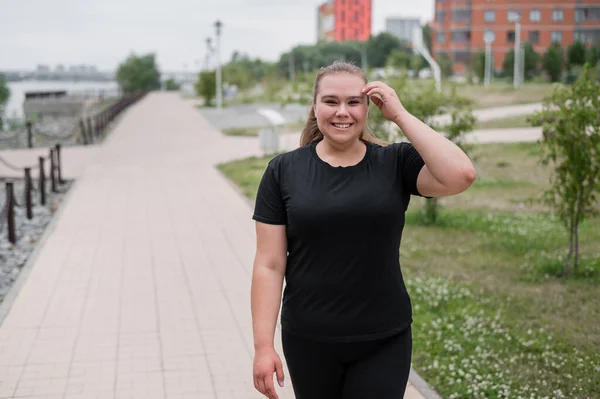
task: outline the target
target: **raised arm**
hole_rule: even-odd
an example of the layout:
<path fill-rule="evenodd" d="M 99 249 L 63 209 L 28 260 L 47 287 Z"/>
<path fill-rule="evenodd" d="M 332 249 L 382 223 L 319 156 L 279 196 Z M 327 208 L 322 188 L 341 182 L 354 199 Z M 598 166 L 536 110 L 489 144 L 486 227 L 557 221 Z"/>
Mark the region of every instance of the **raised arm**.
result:
<path fill-rule="evenodd" d="M 476 177 L 475 171 L 471 161 L 459 147 L 415 117 L 406 110 L 401 103 L 396 92 L 384 83 L 380 82 L 371 82 L 364 86 L 363 91 L 381 110 L 383 115 L 389 120 L 394 122 L 402 129 L 425 163 L 419 174 L 417 181 L 417 189 L 421 195 L 432 197 L 445 196 L 458 194 L 466 190 L 472 184 Z"/>
<path fill-rule="evenodd" d="M 287 259 L 287 245 L 285 225 L 274 225 L 256 222 L 257 249 L 253 268 L 251 292 L 251 306 L 255 353 L 253 371 L 255 388 L 270 399 L 277 399 L 273 381 L 273 373 L 276 373 L 279 385 L 283 386 L 284 379 L 282 362 L 274 347 L 274 335 L 281 302 L 283 283 Z"/>

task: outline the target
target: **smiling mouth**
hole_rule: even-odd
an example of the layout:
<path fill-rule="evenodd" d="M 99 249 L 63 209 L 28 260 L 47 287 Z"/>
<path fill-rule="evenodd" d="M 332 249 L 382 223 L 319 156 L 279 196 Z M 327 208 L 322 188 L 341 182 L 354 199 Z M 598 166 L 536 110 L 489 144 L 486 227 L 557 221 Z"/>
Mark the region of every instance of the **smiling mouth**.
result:
<path fill-rule="evenodd" d="M 345 129 L 349 128 L 352 124 L 350 123 L 340 124 L 342 123 L 332 123 L 333 126 L 339 129 Z"/>

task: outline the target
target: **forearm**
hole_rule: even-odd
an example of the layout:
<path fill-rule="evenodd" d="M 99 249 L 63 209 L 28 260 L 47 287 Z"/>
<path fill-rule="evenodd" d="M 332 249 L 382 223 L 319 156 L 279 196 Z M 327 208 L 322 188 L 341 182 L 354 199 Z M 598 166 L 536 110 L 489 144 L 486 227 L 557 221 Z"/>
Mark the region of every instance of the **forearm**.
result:
<path fill-rule="evenodd" d="M 470 176 L 474 173 L 472 162 L 468 157 L 459 147 L 405 110 L 394 122 L 400 127 L 414 147 L 419 152 L 431 174 L 442 184 L 448 186 L 453 184 L 457 177 L 466 176 Z"/>
<path fill-rule="evenodd" d="M 269 347 L 274 347 L 274 336 L 281 300 L 284 274 L 279 270 L 266 267 L 255 267 L 252 278 L 251 297 L 252 325 L 253 323 L 254 345 L 255 349 L 259 349 Z"/>

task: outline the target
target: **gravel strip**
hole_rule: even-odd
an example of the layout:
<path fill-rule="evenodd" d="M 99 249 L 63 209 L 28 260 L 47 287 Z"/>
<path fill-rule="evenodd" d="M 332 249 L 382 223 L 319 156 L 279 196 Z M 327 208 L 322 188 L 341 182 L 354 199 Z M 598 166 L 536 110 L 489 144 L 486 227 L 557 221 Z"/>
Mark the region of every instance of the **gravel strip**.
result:
<path fill-rule="evenodd" d="M 40 193 L 32 190 L 32 206 L 33 216 L 31 220 L 27 219 L 24 196 L 25 180 L 10 180 L 0 179 L 0 216 L 2 217 L 0 235 L 0 297 L 4 296 L 10 289 L 28 258 L 35 248 L 44 231 L 72 183 L 68 181 L 58 187 L 59 193 L 51 193 L 48 181 L 46 188 L 46 206 L 41 206 L 40 201 Z M 17 203 L 21 206 L 15 206 L 14 210 L 17 241 L 15 245 L 10 243 L 8 237 L 8 228 L 5 216 L 2 212 L 6 201 L 5 181 L 12 181 Z M 36 181 L 33 186 L 38 186 Z"/>

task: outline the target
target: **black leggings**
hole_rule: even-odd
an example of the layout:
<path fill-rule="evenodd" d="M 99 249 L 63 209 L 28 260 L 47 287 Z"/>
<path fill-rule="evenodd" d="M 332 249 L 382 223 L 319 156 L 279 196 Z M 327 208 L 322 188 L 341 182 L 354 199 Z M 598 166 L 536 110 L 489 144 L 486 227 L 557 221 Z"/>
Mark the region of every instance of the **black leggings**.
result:
<path fill-rule="evenodd" d="M 412 342 L 412 333 L 410 328 L 389 338 L 370 341 L 349 343 L 317 342 L 284 332 L 282 336 L 283 351 L 290 375 L 296 399 L 402 399 L 407 385 L 411 364 Z"/>

